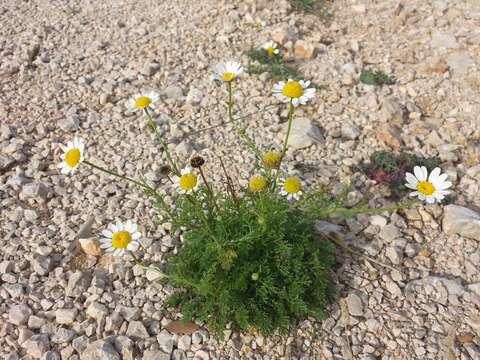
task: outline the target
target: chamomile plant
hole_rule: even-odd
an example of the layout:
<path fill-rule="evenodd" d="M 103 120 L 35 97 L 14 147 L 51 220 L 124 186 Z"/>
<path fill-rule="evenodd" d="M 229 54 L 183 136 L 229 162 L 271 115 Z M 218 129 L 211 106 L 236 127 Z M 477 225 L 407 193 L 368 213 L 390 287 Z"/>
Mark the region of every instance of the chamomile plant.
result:
<path fill-rule="evenodd" d="M 157 187 L 140 180 L 123 175 L 91 162 L 86 153 L 87 141 L 77 138 L 64 145 L 59 166 L 62 173 L 71 174 L 86 166 L 137 185 L 153 198 L 159 213 L 159 227 L 163 221 L 172 224 L 172 234 L 181 235 L 182 243 L 175 252 L 170 254 L 162 268 L 144 263 L 141 257 L 141 234 L 134 220 L 118 221 L 101 231 L 100 246 L 107 252 L 125 259 L 129 257 L 139 266 L 159 273 L 161 278 L 178 289 L 165 304 L 179 306 L 184 319 L 199 319 L 221 337 L 228 322 L 241 329 L 254 328 L 264 334 L 286 330 L 299 319 L 310 317 L 321 319 L 326 305 L 335 293 L 331 272 L 335 263 L 334 246 L 328 234 L 314 234 L 314 224 L 317 219 L 335 215 L 349 216 L 358 213 L 391 210 L 412 205 L 412 201 L 385 209 L 346 206 L 347 196 L 332 196 L 321 187 L 312 187 L 305 182 L 301 174 L 286 172 L 289 155 L 288 148 L 295 112 L 300 106 L 307 106 L 315 98 L 315 89 L 310 86 L 310 81 L 286 79 L 275 84 L 269 96 L 275 96 L 280 107 L 287 107 L 286 135 L 277 148 L 261 149 L 234 116 L 233 89 L 243 71 L 243 66 L 234 60 L 216 65 L 213 69 L 213 77 L 219 86 L 226 87 L 227 120 L 246 147 L 257 159 L 243 187 L 233 180 L 223 160 L 217 170 L 223 174 L 223 182 L 214 182 L 204 166 L 210 160 L 194 155 L 189 162 L 179 162 L 152 118 L 158 98 L 158 92 L 144 92 L 134 96 L 127 103 L 128 111 L 140 112 L 159 142 L 164 154 L 165 182 Z M 428 174 L 427 169 L 419 167 L 406 174 L 406 187 L 412 189 L 411 197 L 430 203 L 441 201 L 451 185 L 438 167 Z M 264 45 L 265 51 L 272 56 L 276 55 L 277 46 L 271 42 Z M 164 194 L 169 194 L 168 202 Z"/>

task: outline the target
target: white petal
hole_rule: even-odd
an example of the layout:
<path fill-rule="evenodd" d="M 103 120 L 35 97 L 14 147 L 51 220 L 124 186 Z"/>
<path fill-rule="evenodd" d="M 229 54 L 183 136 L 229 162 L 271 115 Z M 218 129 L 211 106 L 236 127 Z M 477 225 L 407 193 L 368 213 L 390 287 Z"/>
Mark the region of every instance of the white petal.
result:
<path fill-rule="evenodd" d="M 427 195 L 426 197 L 426 201 L 428 204 L 432 204 L 435 203 L 435 197 L 432 195 Z"/>
<path fill-rule="evenodd" d="M 435 189 L 440 190 L 444 190 L 449 188 L 453 185 L 452 184 L 450 181 L 445 181 L 443 182 L 434 182 L 433 184 L 435 188 Z"/>
<path fill-rule="evenodd" d="M 139 243 L 134 241 L 131 241 L 127 246 L 127 250 L 132 251 L 136 251 L 138 248 L 139 247 Z"/>
<path fill-rule="evenodd" d="M 428 178 L 428 181 L 432 183 L 433 183 L 438 180 L 438 178 L 441 172 L 441 169 L 438 167 L 437 167 L 433 169 Z"/>
<path fill-rule="evenodd" d="M 134 232 L 131 236 L 133 240 L 137 240 L 141 237 L 141 233 L 139 232 Z"/>
<path fill-rule="evenodd" d="M 407 182 L 412 185 L 416 188 L 416 186 L 418 183 L 419 182 L 417 178 L 412 174 L 408 172 L 406 172 L 405 177 Z"/>
<path fill-rule="evenodd" d="M 292 104 L 295 108 L 296 107 L 299 105 L 299 99 L 297 98 L 293 98 L 292 100 Z"/>
<path fill-rule="evenodd" d="M 107 238 L 111 238 L 113 234 L 110 230 L 104 230 L 100 233 Z"/>
<path fill-rule="evenodd" d="M 415 176 L 419 181 L 423 181 L 427 180 L 427 175 L 424 171 L 424 167 L 416 166 L 414 168 L 414 172 Z"/>

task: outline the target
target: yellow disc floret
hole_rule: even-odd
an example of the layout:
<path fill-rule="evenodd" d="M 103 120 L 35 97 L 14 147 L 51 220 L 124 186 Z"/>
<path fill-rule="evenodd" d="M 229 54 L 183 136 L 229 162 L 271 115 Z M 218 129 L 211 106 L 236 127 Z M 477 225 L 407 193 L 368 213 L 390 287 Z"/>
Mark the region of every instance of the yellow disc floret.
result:
<path fill-rule="evenodd" d="M 138 108 L 144 108 L 148 107 L 151 103 L 151 99 L 149 97 L 145 96 L 139 96 L 135 101 L 135 107 Z"/>
<path fill-rule="evenodd" d="M 230 81 L 234 78 L 234 74 L 231 72 L 226 72 L 221 75 L 224 80 L 226 81 Z"/>
<path fill-rule="evenodd" d="M 286 83 L 283 87 L 282 92 L 283 95 L 290 98 L 298 98 L 302 96 L 304 92 L 304 91 L 302 87 L 299 82 L 295 81 L 291 81 Z"/>
<path fill-rule="evenodd" d="M 65 153 L 65 157 L 64 160 L 67 165 L 71 168 L 74 168 L 79 162 L 81 157 L 81 153 L 79 149 L 77 148 L 73 148 L 71 149 Z"/>
<path fill-rule="evenodd" d="M 256 192 L 263 190 L 266 186 L 267 185 L 267 181 L 265 177 L 260 175 L 256 175 L 252 177 L 251 178 L 249 182 L 249 187 L 251 191 Z"/>
<path fill-rule="evenodd" d="M 278 168 L 280 162 L 281 156 L 281 154 L 277 152 L 273 151 L 268 151 L 262 155 L 262 161 L 265 167 L 269 169 L 274 169 Z"/>
<path fill-rule="evenodd" d="M 419 181 L 417 185 L 417 190 L 421 193 L 425 195 L 430 195 L 434 193 L 435 192 L 435 188 L 433 184 L 431 182 L 427 181 Z"/>
<path fill-rule="evenodd" d="M 191 190 L 196 187 L 197 181 L 197 177 L 195 174 L 191 173 L 186 173 L 179 178 L 179 186 L 184 190 Z"/>
<path fill-rule="evenodd" d="M 299 192 L 301 188 L 301 182 L 299 178 L 293 176 L 285 179 L 284 184 L 283 186 L 285 191 L 290 194 L 294 194 Z"/>
<path fill-rule="evenodd" d="M 274 54 L 275 50 L 273 46 L 269 46 L 266 50 L 269 56 L 275 55 Z"/>
<path fill-rule="evenodd" d="M 119 230 L 121 231 L 114 232 L 112 236 L 112 246 L 117 249 L 125 249 L 130 242 L 132 240 L 131 235 L 129 232 L 124 230 Z"/>

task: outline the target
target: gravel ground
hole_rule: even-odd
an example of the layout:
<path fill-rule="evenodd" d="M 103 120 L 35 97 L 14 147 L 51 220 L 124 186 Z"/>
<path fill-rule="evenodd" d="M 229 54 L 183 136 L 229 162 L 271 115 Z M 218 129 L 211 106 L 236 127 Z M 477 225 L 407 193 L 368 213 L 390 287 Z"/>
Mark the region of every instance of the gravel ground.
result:
<path fill-rule="evenodd" d="M 7 359 L 262 359 L 480 359 L 480 119 L 480 63 L 480 3 L 475 0 L 436 0 L 416 1 L 382 0 L 333 1 L 331 20 L 291 11 L 288 1 L 187 1 L 117 1 L 3 0 L 0 6 L 0 224 L 0 355 Z M 126 114 L 125 100 L 143 88 L 161 92 L 156 119 L 180 162 L 197 152 L 207 158 L 207 170 L 219 186 L 222 180 L 217 158 L 221 155 L 236 179 L 247 179 L 251 159 L 225 122 L 225 89 L 213 83 L 208 74 L 209 66 L 230 57 L 248 63 L 244 51 L 273 37 L 284 45 L 292 62 L 312 80 L 325 86 L 310 105 L 299 109 L 294 127 L 295 139 L 288 154 L 290 171 L 299 173 L 307 182 L 329 184 L 333 189 L 347 176 L 352 182 L 351 202 L 366 198 L 373 205 L 387 204 L 388 189 L 367 179 L 356 167 L 376 149 L 404 149 L 425 156 L 437 155 L 455 185 L 451 205 L 419 206 L 398 213 L 356 217 L 340 223 L 346 240 L 371 258 L 340 252 L 341 267 L 336 271 L 339 293 L 322 323 L 310 318 L 298 324 L 288 335 L 267 337 L 227 330 L 225 341 L 216 340 L 204 327 L 190 335 L 171 334 L 165 326 L 180 315 L 162 308 L 162 300 L 174 289 L 160 284 L 129 261 L 116 261 L 107 256 L 81 255 L 77 239 L 90 239 L 116 218 L 133 219 L 141 225 L 146 261 L 160 264 L 167 252 L 174 251 L 180 240 L 151 223 L 158 216 L 140 190 L 85 168 L 71 177 L 60 175 L 56 167 L 60 153 L 58 145 L 78 136 L 86 140 L 88 159 L 131 176 L 142 175 L 168 194 L 159 171 L 166 160 L 141 117 Z M 271 97 L 269 75 L 244 75 L 235 84 L 235 100 L 247 130 L 263 148 L 278 140 L 285 126 L 286 110 Z M 365 66 L 382 70 L 396 78 L 395 85 L 379 87 L 358 84 L 357 79 Z M 256 26 L 256 18 L 264 19 L 266 26 Z"/>

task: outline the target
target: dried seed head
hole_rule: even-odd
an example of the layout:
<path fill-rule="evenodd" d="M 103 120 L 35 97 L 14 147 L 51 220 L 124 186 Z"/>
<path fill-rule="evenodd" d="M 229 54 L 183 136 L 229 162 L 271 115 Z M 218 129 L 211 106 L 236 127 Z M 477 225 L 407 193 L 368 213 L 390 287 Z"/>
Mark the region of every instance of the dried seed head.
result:
<path fill-rule="evenodd" d="M 205 162 L 205 160 L 200 156 L 194 156 L 191 160 L 191 162 L 190 163 L 193 168 L 200 168 Z"/>
<path fill-rule="evenodd" d="M 165 177 L 166 176 L 168 176 L 171 172 L 171 167 L 168 165 L 165 165 L 161 166 L 160 170 L 160 174 Z"/>

